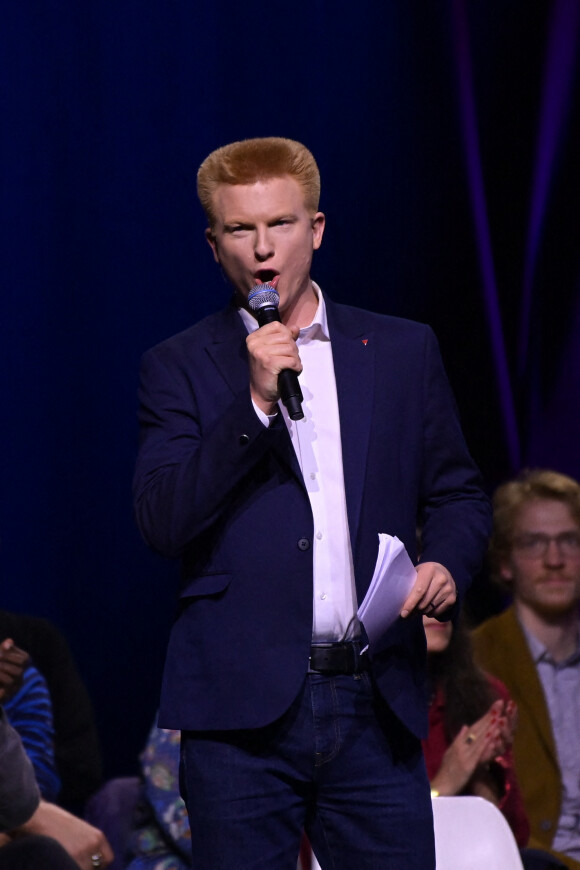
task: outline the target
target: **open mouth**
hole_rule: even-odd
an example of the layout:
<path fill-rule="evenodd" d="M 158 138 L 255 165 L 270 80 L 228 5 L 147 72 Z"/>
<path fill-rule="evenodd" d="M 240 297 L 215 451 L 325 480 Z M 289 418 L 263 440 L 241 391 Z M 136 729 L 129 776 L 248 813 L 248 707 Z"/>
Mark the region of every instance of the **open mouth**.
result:
<path fill-rule="evenodd" d="M 265 270 L 261 270 L 254 275 L 255 284 L 267 283 L 272 285 L 275 289 L 279 279 L 279 274 L 273 270 Z"/>

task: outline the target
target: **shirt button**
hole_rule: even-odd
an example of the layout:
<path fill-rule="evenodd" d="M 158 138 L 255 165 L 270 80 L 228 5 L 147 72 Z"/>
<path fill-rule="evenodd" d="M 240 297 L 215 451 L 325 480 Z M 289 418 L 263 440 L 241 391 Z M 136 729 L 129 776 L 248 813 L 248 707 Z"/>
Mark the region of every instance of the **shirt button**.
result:
<path fill-rule="evenodd" d="M 239 444 L 242 446 L 249 444 L 250 438 L 247 434 L 243 434 L 239 436 Z"/>
<path fill-rule="evenodd" d="M 303 537 L 299 539 L 297 543 L 298 547 L 301 551 L 307 551 L 310 547 L 310 542 L 308 538 Z"/>
<path fill-rule="evenodd" d="M 326 593 L 322 593 L 320 596 L 321 600 L 326 600 L 327 596 L 327 594 Z"/>
<path fill-rule="evenodd" d="M 320 540 L 323 538 L 323 533 L 319 531 L 316 535 L 316 537 L 319 541 Z"/>
<path fill-rule="evenodd" d="M 311 472 L 310 475 L 310 479 L 314 480 L 316 478 L 316 474 L 313 472 Z"/>

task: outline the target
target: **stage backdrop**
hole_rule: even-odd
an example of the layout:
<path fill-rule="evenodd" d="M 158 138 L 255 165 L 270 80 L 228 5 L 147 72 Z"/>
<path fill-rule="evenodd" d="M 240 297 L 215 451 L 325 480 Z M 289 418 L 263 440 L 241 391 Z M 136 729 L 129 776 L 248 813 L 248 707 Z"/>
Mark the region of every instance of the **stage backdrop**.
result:
<path fill-rule="evenodd" d="M 139 358 L 145 349 L 225 303 L 229 295 L 203 238 L 204 221 L 194 193 L 196 168 L 211 149 L 229 141 L 262 134 L 299 138 L 312 149 L 320 164 L 327 231 L 312 274 L 336 300 L 430 322 L 437 331 L 468 439 L 489 488 L 524 464 L 547 464 L 580 477 L 578 389 L 580 381 L 578 283 L 579 130 L 577 65 L 579 4 L 572 0 L 415 3 L 325 0 L 254 2 L 171 0 L 19 0 L 3 7 L 0 47 L 2 215 L 1 420 L 2 496 L 0 518 L 1 607 L 49 616 L 65 631 L 94 700 L 105 750 L 107 775 L 132 771 L 155 711 L 164 648 L 174 605 L 177 568 L 147 552 L 133 525 L 130 489 L 136 442 L 136 392 Z"/>

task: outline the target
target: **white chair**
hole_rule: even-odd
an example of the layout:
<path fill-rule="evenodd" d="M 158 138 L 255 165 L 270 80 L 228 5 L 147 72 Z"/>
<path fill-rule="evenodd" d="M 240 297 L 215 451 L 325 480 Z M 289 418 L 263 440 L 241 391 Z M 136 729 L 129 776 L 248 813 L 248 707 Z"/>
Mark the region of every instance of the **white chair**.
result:
<path fill-rule="evenodd" d="M 479 797 L 458 796 L 432 798 L 434 822 L 436 859 L 436 870 L 523 870 L 523 866 L 518 848 L 512 832 L 504 816 L 491 802 Z M 313 853 L 311 859 L 311 870 L 322 870 Z"/>
<path fill-rule="evenodd" d="M 437 870 L 524 870 L 517 845 L 512 832 L 504 816 L 491 802 L 479 797 L 459 796 L 455 797 L 436 797 L 432 798 L 433 808 Z"/>
<path fill-rule="evenodd" d="M 302 854 L 302 849 L 298 861 L 297 870 L 322 870 L 312 850 L 308 846 L 308 853 L 304 856 Z M 303 862 L 302 857 L 304 857 L 304 863 Z"/>

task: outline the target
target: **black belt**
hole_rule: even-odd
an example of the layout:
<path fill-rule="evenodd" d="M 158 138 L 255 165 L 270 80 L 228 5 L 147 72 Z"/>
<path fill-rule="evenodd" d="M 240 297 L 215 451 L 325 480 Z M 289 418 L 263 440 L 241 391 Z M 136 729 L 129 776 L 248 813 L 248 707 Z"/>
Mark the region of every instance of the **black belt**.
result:
<path fill-rule="evenodd" d="M 369 660 L 366 652 L 361 655 L 361 645 L 359 641 L 349 641 L 351 642 L 321 643 L 312 645 L 310 651 L 309 672 L 326 673 L 356 674 L 368 670 Z"/>

